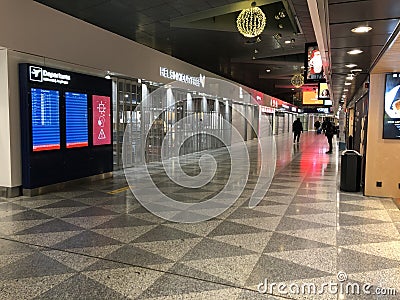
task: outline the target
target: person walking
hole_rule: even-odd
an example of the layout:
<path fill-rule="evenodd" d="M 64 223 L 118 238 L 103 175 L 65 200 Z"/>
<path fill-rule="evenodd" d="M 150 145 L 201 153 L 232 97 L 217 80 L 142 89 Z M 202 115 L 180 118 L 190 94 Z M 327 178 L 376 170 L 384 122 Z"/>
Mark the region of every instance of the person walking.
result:
<path fill-rule="evenodd" d="M 326 120 L 326 124 L 325 135 L 327 138 L 329 146 L 329 150 L 325 153 L 327 154 L 331 154 L 333 149 L 332 141 L 334 133 L 334 126 L 331 122 L 330 120 Z"/>
<path fill-rule="evenodd" d="M 321 124 L 319 120 L 316 120 L 314 124 L 314 128 L 315 128 L 317 134 L 321 133 L 319 131 Z"/>
<path fill-rule="evenodd" d="M 297 141 L 298 144 L 300 141 L 300 136 L 303 131 L 303 127 L 299 117 L 293 122 L 292 126 L 292 130 L 294 134 L 294 144 Z"/>
<path fill-rule="evenodd" d="M 327 119 L 325 118 L 322 123 L 321 127 L 323 135 L 324 133 L 325 135 L 327 123 Z"/>

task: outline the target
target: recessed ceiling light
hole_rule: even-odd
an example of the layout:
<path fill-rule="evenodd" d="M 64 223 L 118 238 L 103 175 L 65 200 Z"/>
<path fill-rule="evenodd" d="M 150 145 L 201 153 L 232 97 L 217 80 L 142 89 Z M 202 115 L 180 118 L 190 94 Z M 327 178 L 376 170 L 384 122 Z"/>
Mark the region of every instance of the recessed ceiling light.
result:
<path fill-rule="evenodd" d="M 292 42 L 290 40 L 286 40 L 285 43 L 286 44 L 290 44 Z"/>
<path fill-rule="evenodd" d="M 345 82 L 345 84 L 346 86 L 351 85 L 351 82 Z"/>
<path fill-rule="evenodd" d="M 268 73 L 272 71 L 270 69 L 266 69 L 267 74 Z"/>
<path fill-rule="evenodd" d="M 351 55 L 356 55 L 362 53 L 363 51 L 359 49 L 354 49 L 347 52 L 347 53 Z"/>
<path fill-rule="evenodd" d="M 359 26 L 350 30 L 354 33 L 366 33 L 370 31 L 371 29 L 372 31 L 372 27 L 366 26 Z"/>
<path fill-rule="evenodd" d="M 347 89 L 342 90 L 345 92 L 346 92 L 349 90 Z"/>
<path fill-rule="evenodd" d="M 354 77 L 353 76 L 350 76 L 346 77 L 346 80 L 353 80 Z"/>
<path fill-rule="evenodd" d="M 351 71 L 354 76 L 354 73 L 358 73 L 362 72 L 362 69 L 360 68 L 356 68 L 358 69 L 352 69 Z"/>
<path fill-rule="evenodd" d="M 346 64 L 345 66 L 349 68 L 353 68 L 357 66 L 356 64 Z"/>

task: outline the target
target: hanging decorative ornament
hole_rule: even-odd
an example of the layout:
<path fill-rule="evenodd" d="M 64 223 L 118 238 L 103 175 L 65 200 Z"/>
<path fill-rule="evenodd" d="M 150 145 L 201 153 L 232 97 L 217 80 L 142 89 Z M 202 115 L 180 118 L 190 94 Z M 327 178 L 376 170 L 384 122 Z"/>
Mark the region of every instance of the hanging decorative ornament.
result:
<path fill-rule="evenodd" d="M 236 22 L 238 31 L 244 36 L 250 38 L 258 36 L 262 33 L 265 27 L 266 23 L 266 18 L 264 12 L 260 8 L 256 6 L 256 2 L 252 2 L 251 7 L 247 9 L 243 9 L 237 18 Z"/>
<path fill-rule="evenodd" d="M 291 79 L 291 84 L 296 88 L 298 88 L 302 86 L 303 84 L 304 86 L 304 78 L 302 74 L 295 74 Z"/>

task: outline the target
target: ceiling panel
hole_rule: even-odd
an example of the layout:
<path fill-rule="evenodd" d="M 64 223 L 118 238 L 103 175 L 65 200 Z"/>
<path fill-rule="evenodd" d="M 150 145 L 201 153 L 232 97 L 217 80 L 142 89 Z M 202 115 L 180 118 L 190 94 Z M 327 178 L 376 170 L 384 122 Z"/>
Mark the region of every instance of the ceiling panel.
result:
<path fill-rule="evenodd" d="M 348 23 L 333 24 L 333 23 L 330 24 L 331 28 L 331 39 L 345 37 L 352 37 L 357 36 L 351 32 L 351 28 L 352 29 L 358 26 L 369 26 L 373 28 L 370 32 L 368 36 L 378 34 L 383 32 L 386 34 L 393 32 L 398 22 L 398 19 L 386 19 L 382 20 L 360 20 Z M 360 37 L 363 34 L 359 34 Z"/>
<path fill-rule="evenodd" d="M 398 0 L 369 0 L 367 1 L 349 1 L 341 3 L 334 3 L 328 2 L 330 3 L 329 8 L 330 24 L 345 23 L 356 23 L 360 20 L 375 20 L 394 19 L 399 18 L 400 14 L 400 6 Z"/>
<path fill-rule="evenodd" d="M 296 73 L 301 72 L 304 59 L 304 43 L 315 42 L 314 28 L 311 21 L 307 0 L 269 1 L 273 4 L 260 4 L 267 17 L 267 27 L 258 41 L 242 37 L 235 28 L 235 20 L 240 11 L 231 9 L 237 5 L 243 5 L 244 1 L 228 0 L 84 0 L 77 1 L 62 0 L 37 0 L 37 1 L 125 37 L 205 69 L 273 96 L 292 102 L 294 93 L 290 84 L 290 78 Z M 328 0 L 329 5 L 324 13 L 329 16 L 330 48 L 333 92 L 337 100 L 341 97 L 346 74 L 351 70 L 343 65 L 354 62 L 363 70 L 354 80 L 347 93 L 349 98 L 366 78 L 366 74 L 397 25 L 400 14 L 400 0 Z M 358 25 L 369 25 L 374 29 L 365 35 L 352 34 L 351 29 Z M 360 48 L 365 52 L 354 57 L 345 52 L 353 48 Z M 290 15 L 282 20 L 276 20 L 275 15 L 283 9 Z M 259 0 L 259 3 L 267 3 L 267 0 Z M 286 45 L 286 40 L 294 42 Z M 267 74 L 266 69 L 272 70 Z M 280 23 L 284 28 L 279 28 Z"/>
<path fill-rule="evenodd" d="M 333 93 L 337 102 L 344 94 L 350 100 L 357 90 L 367 78 L 372 65 L 389 39 L 391 34 L 396 28 L 400 14 L 400 6 L 398 0 L 369 0 L 351 1 L 329 0 L 329 16 L 331 64 Z M 352 86 L 344 86 L 347 74 L 351 72 L 350 68 L 344 66 L 350 63 L 358 64 L 356 69 L 361 68 L 362 70 L 352 81 Z M 361 25 L 373 27 L 370 32 L 359 34 L 351 32 L 351 29 Z M 358 55 L 350 55 L 346 52 L 352 49 L 362 49 L 364 52 Z M 344 87 L 348 89 L 348 92 L 343 92 Z"/>

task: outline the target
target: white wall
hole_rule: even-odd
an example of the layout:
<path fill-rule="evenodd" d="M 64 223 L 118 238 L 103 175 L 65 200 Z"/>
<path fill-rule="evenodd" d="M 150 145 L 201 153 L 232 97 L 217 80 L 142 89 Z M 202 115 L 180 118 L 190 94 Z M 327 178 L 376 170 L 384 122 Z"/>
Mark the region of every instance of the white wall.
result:
<path fill-rule="evenodd" d="M 8 86 L 8 72 L 7 53 L 7 49 L 0 49 L 0 186 L 11 187 L 11 157 L 10 134 L 10 124 Z"/>

